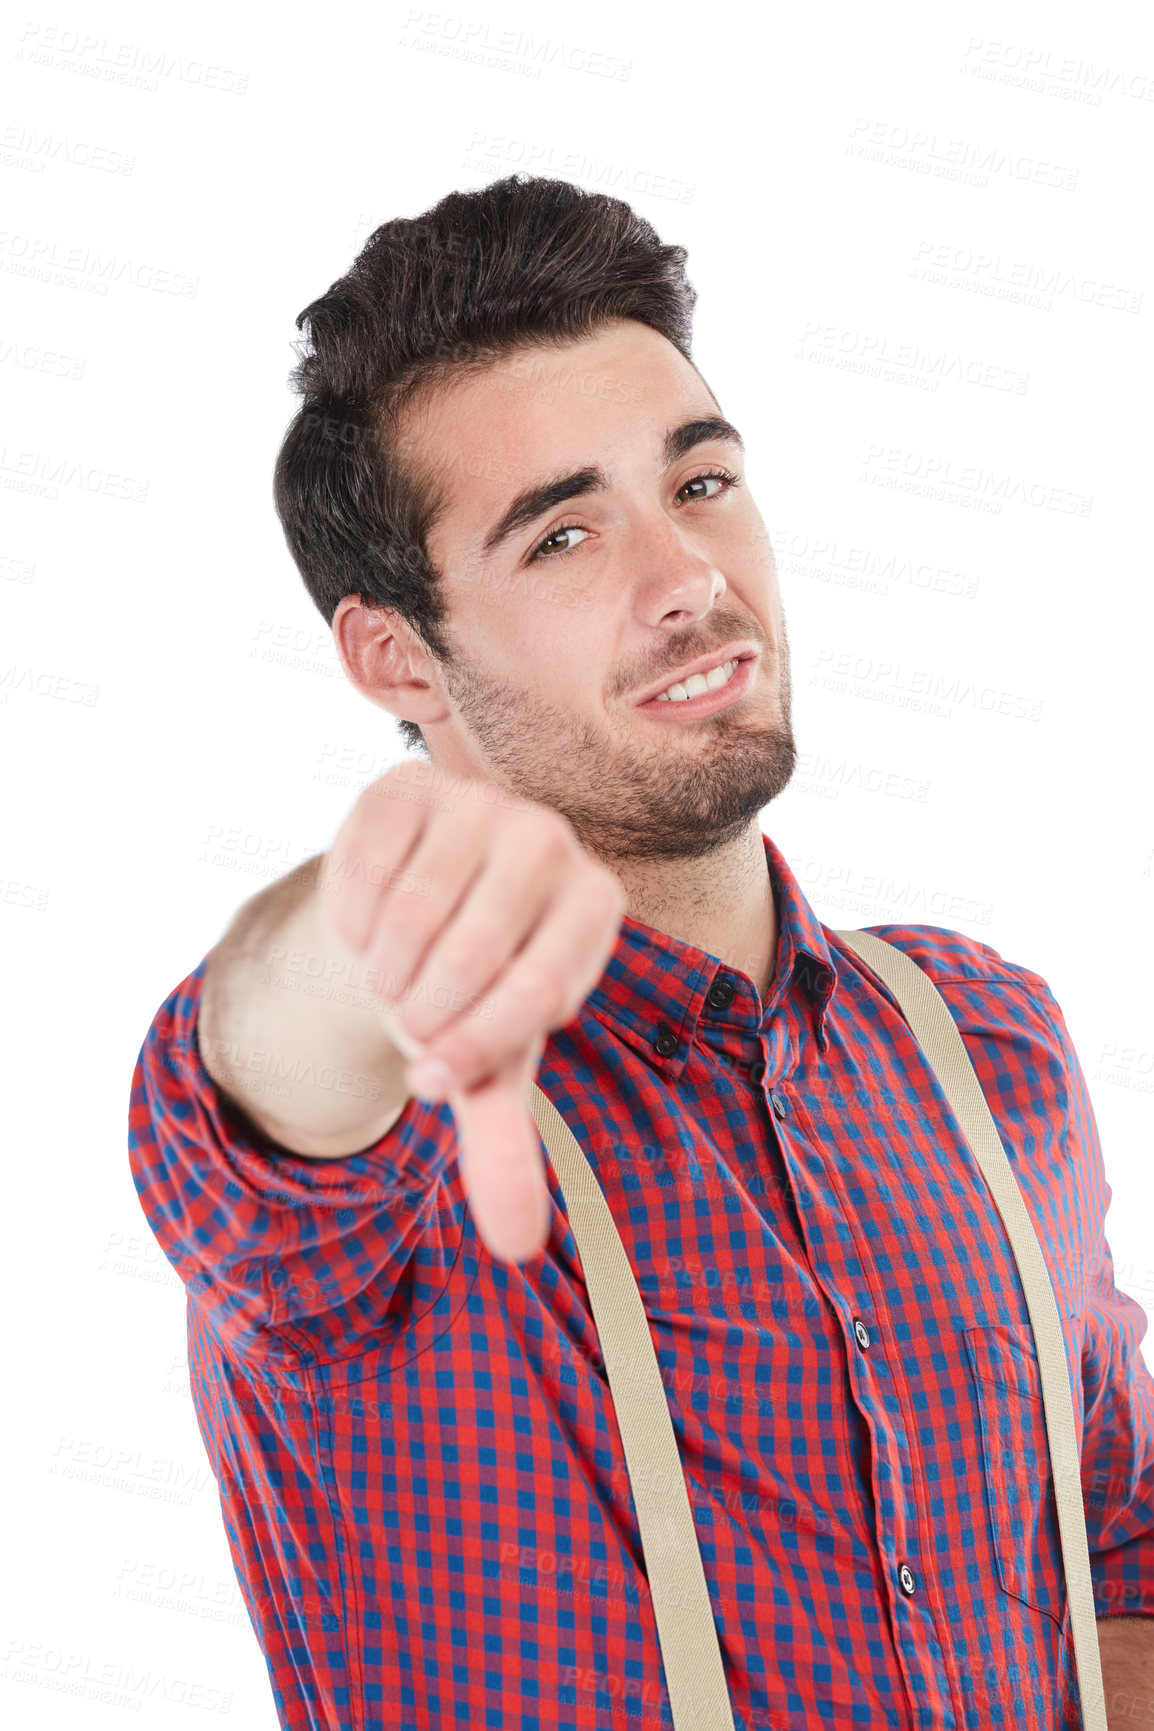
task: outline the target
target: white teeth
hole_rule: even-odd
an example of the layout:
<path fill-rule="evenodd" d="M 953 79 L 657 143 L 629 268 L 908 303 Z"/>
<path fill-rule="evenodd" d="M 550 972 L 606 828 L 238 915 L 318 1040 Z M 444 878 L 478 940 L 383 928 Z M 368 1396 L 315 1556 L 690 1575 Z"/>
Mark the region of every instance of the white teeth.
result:
<path fill-rule="evenodd" d="M 659 693 L 655 701 L 685 701 L 705 691 L 716 689 L 728 682 L 739 663 L 736 658 L 722 664 L 707 675 L 695 674 L 683 682 L 675 682 L 665 692 Z"/>

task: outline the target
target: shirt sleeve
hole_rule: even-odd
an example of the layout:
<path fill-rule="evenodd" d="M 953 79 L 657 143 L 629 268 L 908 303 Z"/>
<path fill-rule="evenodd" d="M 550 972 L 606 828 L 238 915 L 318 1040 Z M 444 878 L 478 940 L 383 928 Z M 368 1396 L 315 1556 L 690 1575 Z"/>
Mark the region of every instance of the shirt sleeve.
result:
<path fill-rule="evenodd" d="M 386 1136 L 361 1152 L 338 1159 L 315 1159 L 287 1151 L 268 1138 L 219 1090 L 202 1063 L 196 1030 L 206 959 L 158 1008 L 133 1071 L 129 1115 L 129 1161 L 141 1208 L 165 1255 L 224 1346 L 251 1364 L 269 1368 L 350 1357 L 402 1315 L 416 1293 L 443 1287 L 461 1245 L 462 1215 L 441 1180 L 457 1145 L 450 1108 L 410 1098 Z"/>
<path fill-rule="evenodd" d="M 1069 1096 L 1070 1133 L 1086 1151 L 1092 1180 L 1090 1230 L 1087 1252 L 1086 1323 L 1081 1362 L 1085 1413 L 1081 1460 L 1083 1497 L 1096 1615 L 1154 1615 L 1154 1380 L 1140 1349 L 1149 1321 L 1143 1306 L 1115 1286 L 1113 1257 L 1103 1227 L 1113 1192 L 1106 1179 L 1098 1131 L 1086 1082 L 1061 1010 L 1047 987 L 1041 995 L 1061 1046 Z"/>

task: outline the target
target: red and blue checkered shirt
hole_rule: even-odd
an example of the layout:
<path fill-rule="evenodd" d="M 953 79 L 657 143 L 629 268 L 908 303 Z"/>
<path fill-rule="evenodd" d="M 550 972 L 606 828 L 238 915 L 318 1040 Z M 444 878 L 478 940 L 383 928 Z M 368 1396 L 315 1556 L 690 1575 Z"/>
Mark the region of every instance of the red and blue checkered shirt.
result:
<path fill-rule="evenodd" d="M 774 978 L 765 1002 L 747 975 L 700 949 L 625 917 L 607 968 L 572 1023 L 547 1041 L 537 1078 L 578 1138 L 603 1187 L 640 1287 L 678 1441 L 738 1731 L 899 1728 L 1049 1731 L 1081 1724 L 1036 1350 L 1017 1268 L 994 1201 L 934 1076 L 884 983 L 816 918 L 779 849 L 763 837 L 781 923 Z M 203 961 L 157 1011 L 133 1079 L 129 1159 L 147 1222 L 186 1287 L 192 1392 L 237 1574 L 267 1664 L 280 1723 L 293 1731 L 387 1727 L 515 1731 L 653 1731 L 672 1724 L 629 1479 L 579 1255 L 551 1166 L 552 1228 L 546 1248 L 522 1267 L 495 1262 L 477 1236 L 462 1187 L 451 1108 L 412 1100 L 380 1143 L 347 1159 L 313 1160 L 278 1149 L 238 1116 L 204 1070 L 195 1040 Z M 1044 1250 L 1062 1318 L 1073 1389 L 1097 1613 L 1154 1613 L 1154 1382 L 1140 1354 L 1146 1312 L 1117 1288 L 1103 1224 L 1110 1193 L 1085 1080 L 1059 1007 L 1043 978 L 978 941 L 934 926 L 870 926 L 928 970 L 960 1027 Z"/>

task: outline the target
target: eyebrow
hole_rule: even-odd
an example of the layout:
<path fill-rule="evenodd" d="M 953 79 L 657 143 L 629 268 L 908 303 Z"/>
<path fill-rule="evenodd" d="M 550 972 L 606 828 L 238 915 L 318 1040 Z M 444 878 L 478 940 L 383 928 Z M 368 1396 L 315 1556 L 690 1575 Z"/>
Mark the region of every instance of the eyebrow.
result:
<path fill-rule="evenodd" d="M 544 482 L 532 484 L 517 495 L 487 534 L 482 545 L 482 553 L 486 557 L 501 546 L 520 529 L 566 500 L 605 490 L 610 484 L 605 471 L 597 466 L 590 466 Z M 744 442 L 736 428 L 720 416 L 694 419 L 670 430 L 663 441 L 663 465 L 667 468 L 700 444 L 714 440 L 726 440 L 744 451 Z"/>

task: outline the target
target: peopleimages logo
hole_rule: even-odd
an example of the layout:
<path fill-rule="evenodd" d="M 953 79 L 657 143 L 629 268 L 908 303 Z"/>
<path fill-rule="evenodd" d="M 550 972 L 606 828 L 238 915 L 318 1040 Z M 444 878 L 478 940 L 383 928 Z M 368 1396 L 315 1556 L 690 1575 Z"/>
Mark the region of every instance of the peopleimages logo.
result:
<path fill-rule="evenodd" d="M 990 925 L 994 904 L 984 903 L 974 896 L 906 879 L 897 879 L 881 871 L 873 872 L 839 862 L 791 858 L 789 862 L 797 880 L 810 895 L 838 908 L 862 911 L 885 908 L 900 920 L 952 925 L 956 921 L 966 921 L 972 924 Z"/>
<path fill-rule="evenodd" d="M 948 242 L 921 240 L 916 248 L 910 275 L 923 282 L 957 288 L 1049 312 L 1056 298 L 1064 298 L 1079 304 L 1132 313 L 1140 312 L 1144 295 L 1139 289 L 1084 275 L 1071 269 L 1014 258 Z"/>
<path fill-rule="evenodd" d="M 150 483 L 78 461 L 34 451 L 9 451 L 8 446 L 0 446 L 0 487 L 51 499 L 59 498 L 61 486 L 77 488 L 85 492 L 132 502 L 146 503 Z"/>
<path fill-rule="evenodd" d="M 810 320 L 796 341 L 793 358 L 935 392 L 942 380 L 1024 395 L 1028 386 L 1030 374 L 946 348 L 939 348 L 913 340 L 894 338 L 886 334 Z"/>
<path fill-rule="evenodd" d="M 863 481 L 904 488 L 937 499 L 975 504 L 997 515 L 1005 503 L 1016 503 L 1088 518 L 1094 498 L 1063 487 L 975 464 L 956 464 L 952 458 L 873 443 L 864 458 Z"/>
<path fill-rule="evenodd" d="M 203 1682 L 117 1660 L 106 1659 L 47 1641 L 11 1638 L 0 1657 L 0 1668 L 6 1680 L 77 1696 L 118 1709 L 140 1711 L 146 1701 L 172 1703 L 221 1714 L 232 1712 L 233 1693 Z"/>
<path fill-rule="evenodd" d="M 403 23 L 398 45 L 426 49 L 504 70 L 516 70 L 536 79 L 546 65 L 619 81 L 628 80 L 633 63 L 595 49 L 537 36 L 515 29 L 495 30 L 487 20 L 469 19 L 446 11 L 410 7 Z"/>
<path fill-rule="evenodd" d="M 936 131 L 859 117 L 852 128 L 846 154 L 984 187 L 992 175 L 1065 190 L 1076 190 L 1080 170 L 995 146 L 989 146 L 970 140 L 940 136 Z"/>
<path fill-rule="evenodd" d="M 776 564 L 783 575 L 804 577 L 885 596 L 895 581 L 918 589 L 971 600 L 978 592 L 979 576 L 858 544 L 843 543 L 835 537 L 778 527 L 770 535 Z"/>
<path fill-rule="evenodd" d="M 799 753 L 796 772 L 790 784 L 792 793 L 808 793 L 817 797 L 835 799 L 846 788 L 924 803 L 930 790 L 928 781 L 891 770 L 840 757 L 836 758 L 817 751 Z"/>
<path fill-rule="evenodd" d="M 0 134 L 0 164 L 42 174 L 47 162 L 59 162 L 100 172 L 125 175 L 133 175 L 136 159 L 134 155 L 80 138 L 73 138 L 18 123 L 9 123 Z"/>
<path fill-rule="evenodd" d="M 973 77 L 1099 106 L 1104 94 L 1117 95 L 1144 102 L 1154 101 L 1154 77 L 1146 73 L 1134 73 L 1108 63 L 1100 66 L 1077 57 L 1057 55 L 1051 50 L 972 35 L 963 55 L 959 71 Z"/>
<path fill-rule="evenodd" d="M 13 366 L 25 370 L 78 382 L 82 380 L 86 364 L 84 358 L 52 350 L 47 350 L 33 344 L 21 344 L 17 339 L 10 340 L 0 337 L 0 364 Z"/>
<path fill-rule="evenodd" d="M 476 128 L 468 142 L 468 153 L 462 166 L 476 170 L 517 170 L 540 175 L 550 175 L 628 197 L 636 194 L 682 203 L 692 203 L 697 183 L 661 171 L 608 157 L 602 158 L 580 149 L 565 150 L 551 143 L 525 140 Z"/>
<path fill-rule="evenodd" d="M 133 287 L 183 298 L 197 298 L 199 278 L 158 266 L 148 261 L 104 254 L 84 246 L 67 246 L 53 237 L 0 230 L 0 267 L 8 274 L 28 276 L 102 295 L 107 293 L 109 284 L 125 283 Z"/>
<path fill-rule="evenodd" d="M 248 73 L 127 41 L 119 41 L 100 34 L 83 33 L 65 26 L 28 21 L 15 56 L 19 60 L 155 93 L 162 78 L 227 94 L 243 95 L 247 89 Z"/>
<path fill-rule="evenodd" d="M 819 652 L 809 683 L 863 699 L 908 708 L 950 719 L 957 704 L 967 704 L 986 713 L 1038 721 L 1044 701 L 1006 688 L 980 684 L 970 678 L 928 667 L 914 667 L 854 650 L 840 651 L 828 646 Z"/>

